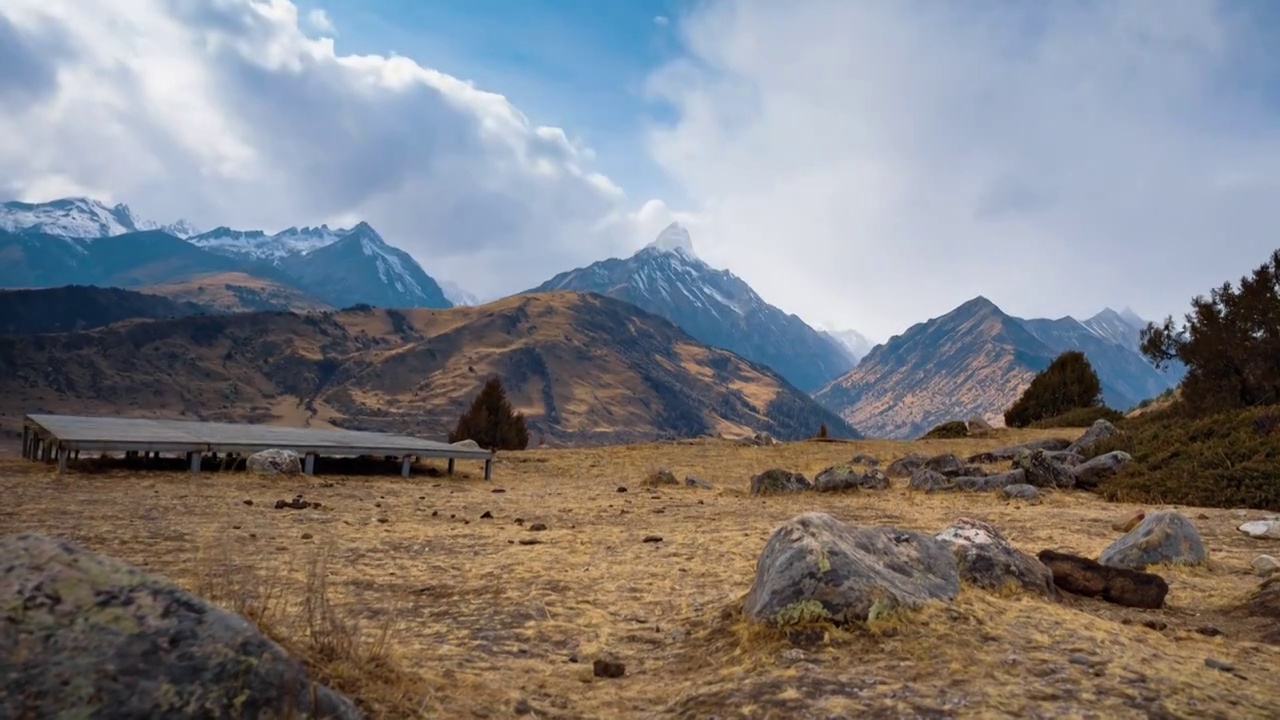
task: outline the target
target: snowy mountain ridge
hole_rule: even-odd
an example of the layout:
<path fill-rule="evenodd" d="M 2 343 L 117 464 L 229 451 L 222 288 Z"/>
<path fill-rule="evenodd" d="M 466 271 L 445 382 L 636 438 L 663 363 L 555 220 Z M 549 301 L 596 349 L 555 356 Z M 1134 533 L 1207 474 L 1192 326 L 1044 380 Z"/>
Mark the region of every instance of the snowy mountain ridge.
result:
<path fill-rule="evenodd" d="M 44 203 L 29 203 L 11 200 L 0 205 L 0 230 L 16 233 L 41 233 L 59 237 L 89 240 L 134 232 L 158 230 L 186 239 L 199 231 L 184 219 L 165 226 L 140 217 L 125 204 L 121 203 L 111 207 L 97 200 L 81 197 L 68 197 Z"/>

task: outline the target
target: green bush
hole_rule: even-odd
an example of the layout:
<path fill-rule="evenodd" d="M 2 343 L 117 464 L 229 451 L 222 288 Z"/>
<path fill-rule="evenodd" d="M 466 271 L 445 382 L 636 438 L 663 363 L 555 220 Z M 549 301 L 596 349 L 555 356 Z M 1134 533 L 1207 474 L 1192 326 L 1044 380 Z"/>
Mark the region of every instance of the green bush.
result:
<path fill-rule="evenodd" d="M 957 420 L 945 422 L 934 427 L 923 435 L 921 439 L 956 439 L 968 437 L 968 428 L 966 422 Z"/>
<path fill-rule="evenodd" d="M 1036 421 L 1062 415 L 1073 410 L 1101 405 L 1101 383 L 1086 356 L 1081 351 L 1067 351 L 1058 356 L 1046 369 L 1037 374 L 1022 395 L 1004 415 L 1006 425 L 1010 427 L 1026 427 Z"/>
<path fill-rule="evenodd" d="M 469 439 L 490 450 L 521 450 L 527 448 L 529 436 L 522 413 L 516 413 L 507 399 L 500 380 L 494 376 L 488 380 L 465 414 L 459 420 L 455 428 L 448 438 L 450 443 Z"/>
<path fill-rule="evenodd" d="M 1099 492 L 1106 498 L 1113 501 L 1225 507 L 1247 507 L 1280 512 L 1280 407 L 1270 406 L 1222 412 L 1202 417 L 1191 416 L 1185 409 L 1168 409 L 1125 420 L 1120 426 L 1123 432 L 1094 446 L 1087 454 L 1093 457 L 1116 449 L 1130 453 L 1135 460 L 1100 485 Z"/>
<path fill-rule="evenodd" d="M 1074 409 L 1062 414 L 1032 422 L 1029 427 L 1034 428 L 1082 428 L 1091 426 L 1097 419 L 1105 419 L 1113 423 L 1117 423 L 1124 419 L 1124 414 L 1112 408 L 1100 405 L 1092 407 Z"/>

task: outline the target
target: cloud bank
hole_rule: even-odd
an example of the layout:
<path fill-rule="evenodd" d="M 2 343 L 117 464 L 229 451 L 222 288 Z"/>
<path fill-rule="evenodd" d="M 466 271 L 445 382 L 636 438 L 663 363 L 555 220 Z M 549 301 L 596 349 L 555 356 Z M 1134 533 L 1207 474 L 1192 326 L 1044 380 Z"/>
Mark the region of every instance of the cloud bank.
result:
<path fill-rule="evenodd" d="M 458 281 L 482 297 L 521 290 L 575 264 L 637 248 L 672 218 L 660 202 L 644 207 L 592 168 L 592 152 L 559 128 L 538 126 L 503 97 L 401 57 L 341 54 L 327 36 L 335 29 L 328 15 L 315 9 L 302 17 L 288 0 L 5 0 L 0 11 L 0 157 L 0 196 L 39 201 L 74 193 L 129 203 L 141 214 L 165 222 L 182 217 L 208 228 L 219 224 L 273 230 L 293 225 L 369 220 L 390 241 L 412 253 L 432 274 Z"/>
<path fill-rule="evenodd" d="M 1280 147 L 1274 54 L 1276 24 L 1256 16 L 1266 5 L 1185 0 L 1049 3 L 945 3 L 911 0 L 713 1 L 678 24 L 689 56 L 654 74 L 649 90 L 678 109 L 678 123 L 653 131 L 648 147 L 705 216 L 698 251 L 712 261 L 727 262 L 766 297 L 816 323 L 858 328 L 879 340 L 982 293 L 1013 314 L 1058 316 L 1129 304 L 1148 317 L 1185 311 L 1192 296 L 1256 267 L 1277 244 Z"/>

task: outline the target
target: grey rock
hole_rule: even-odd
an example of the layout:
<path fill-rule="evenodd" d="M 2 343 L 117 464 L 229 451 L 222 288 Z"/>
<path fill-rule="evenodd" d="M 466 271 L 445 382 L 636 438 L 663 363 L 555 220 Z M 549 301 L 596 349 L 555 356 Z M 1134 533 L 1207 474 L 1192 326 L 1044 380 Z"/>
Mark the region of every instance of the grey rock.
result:
<path fill-rule="evenodd" d="M 815 490 L 823 492 L 843 491 L 857 489 L 860 476 L 850 465 L 836 465 L 824 469 L 815 476 L 813 483 Z"/>
<path fill-rule="evenodd" d="M 685 477 L 685 486 L 702 489 L 714 489 L 713 484 L 709 482 L 693 476 Z"/>
<path fill-rule="evenodd" d="M 25 533 L 0 540 L 4 569 L 0 577 L 0 691 L 0 717 L 214 719 L 310 716 L 352 720 L 362 717 L 350 700 L 311 680 L 303 664 L 265 636 L 241 616 L 229 613 L 163 580 L 113 558 L 99 555 L 60 539 Z"/>
<path fill-rule="evenodd" d="M 1046 454 L 1053 460 L 1070 468 L 1072 468 L 1084 462 L 1084 457 L 1077 453 L 1063 450 L 1061 451 L 1046 451 Z"/>
<path fill-rule="evenodd" d="M 941 454 L 930 458 L 925 462 L 924 467 L 947 476 L 952 477 L 958 476 L 961 472 L 963 465 L 962 461 L 955 454 Z"/>
<path fill-rule="evenodd" d="M 1084 453 L 1098 443 L 1104 440 L 1119 434 L 1119 430 L 1110 422 L 1100 418 L 1091 425 L 1082 436 L 1066 448 L 1069 452 Z"/>
<path fill-rule="evenodd" d="M 1015 469 L 1003 473 L 979 476 L 964 476 L 955 478 L 953 482 L 957 489 L 969 491 L 987 491 L 1001 489 L 1011 485 L 1025 484 L 1025 470 Z"/>
<path fill-rule="evenodd" d="M 883 472 L 877 469 L 873 468 L 863 472 L 858 481 L 860 488 L 868 490 L 886 490 L 890 488 L 891 484 L 889 477 Z"/>
<path fill-rule="evenodd" d="M 1039 489 L 1032 485 L 1021 483 L 1008 485 L 1001 489 L 1001 494 L 1007 499 L 1018 499 L 1037 503 L 1040 499 L 1040 493 Z"/>
<path fill-rule="evenodd" d="M 271 475 L 286 474 L 300 474 L 302 470 L 302 464 L 300 456 L 295 452 L 288 450 L 270 449 L 251 454 L 246 461 L 246 467 L 249 472 Z"/>
<path fill-rule="evenodd" d="M 1018 457 L 1015 461 L 1015 467 L 1025 470 L 1027 484 L 1045 488 L 1072 488 L 1075 483 L 1075 478 L 1070 469 L 1064 465 L 1053 460 L 1046 451 L 1038 449 Z"/>
<path fill-rule="evenodd" d="M 865 465 L 868 467 L 874 468 L 879 466 L 880 462 L 877 458 L 866 454 L 858 453 L 850 459 L 849 463 L 853 465 Z"/>
<path fill-rule="evenodd" d="M 471 439 L 464 439 L 452 443 L 453 446 L 466 449 L 473 449 L 477 450 L 482 449 L 478 442 Z"/>
<path fill-rule="evenodd" d="M 812 488 L 811 484 L 803 474 L 797 473 L 775 468 L 763 472 L 755 476 L 752 481 L 751 492 L 756 495 L 763 495 L 804 491 Z"/>
<path fill-rule="evenodd" d="M 843 522 L 828 514 L 812 512 L 796 516 L 773 532 L 758 561 L 755 577 L 745 601 L 745 613 L 754 620 L 784 625 L 823 621 L 846 624 L 866 621 L 889 609 L 918 607 L 930 601 L 950 602 L 960 589 L 957 564 L 947 545 L 926 534 L 882 526 L 861 526 Z"/>
<path fill-rule="evenodd" d="M 1099 564 L 1111 567 L 1142 570 L 1151 565 L 1163 563 L 1193 565 L 1203 563 L 1207 557 L 1207 552 L 1196 529 L 1186 517 L 1175 511 L 1161 511 L 1146 516 L 1138 526 L 1116 540 L 1103 550 L 1098 559 Z"/>
<path fill-rule="evenodd" d="M 1280 571 L 1280 561 L 1274 557 L 1269 555 L 1259 555 L 1252 561 L 1251 566 L 1252 570 L 1258 575 L 1263 577 L 1267 577 Z"/>
<path fill-rule="evenodd" d="M 968 518 L 961 518 L 936 535 L 936 539 L 948 544 L 956 558 L 961 579 L 975 586 L 994 591 L 1014 589 L 1052 597 L 1056 595 L 1052 572 L 1036 558 L 1015 548 L 996 528 L 985 522 Z"/>
<path fill-rule="evenodd" d="M 912 453 L 892 462 L 885 470 L 886 474 L 890 477 L 908 477 L 927 462 L 929 458 L 923 455 Z"/>
<path fill-rule="evenodd" d="M 912 474 L 908 483 L 908 489 L 923 491 L 927 493 L 953 489 L 954 485 L 950 479 L 936 471 L 925 468 L 919 468 Z"/>
<path fill-rule="evenodd" d="M 1255 539 L 1280 539 L 1280 520 L 1272 519 L 1265 519 L 1243 523 L 1238 528 L 1239 531 Z"/>
<path fill-rule="evenodd" d="M 1123 451 L 1113 451 L 1096 457 L 1075 466 L 1072 470 L 1078 488 L 1089 490 L 1095 489 L 1106 479 L 1116 474 L 1120 469 L 1133 460 L 1132 456 L 1128 453 Z"/>
<path fill-rule="evenodd" d="M 743 444 L 757 446 L 771 446 L 778 445 L 779 441 L 768 432 L 762 431 L 740 441 Z"/>
<path fill-rule="evenodd" d="M 1008 446 L 970 456 L 966 461 L 970 463 L 987 464 L 1012 460 L 1017 457 L 1020 453 L 1033 451 L 1039 449 L 1049 451 L 1059 451 L 1064 450 L 1071 444 L 1070 440 L 1058 438 L 1046 438 L 1016 445 Z"/>

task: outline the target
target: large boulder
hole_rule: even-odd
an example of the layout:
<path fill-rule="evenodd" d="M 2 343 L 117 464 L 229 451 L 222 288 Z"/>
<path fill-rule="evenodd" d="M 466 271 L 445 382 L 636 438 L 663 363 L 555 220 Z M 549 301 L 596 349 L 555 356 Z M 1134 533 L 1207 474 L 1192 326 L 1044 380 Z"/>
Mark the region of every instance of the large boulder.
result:
<path fill-rule="evenodd" d="M 1018 456 L 1014 461 L 1015 467 L 1024 470 L 1027 483 L 1042 488 L 1072 488 L 1076 482 L 1070 468 L 1054 460 L 1045 450 L 1038 449 Z"/>
<path fill-rule="evenodd" d="M 246 467 L 249 472 L 270 475 L 283 475 L 300 474 L 303 468 L 300 456 L 295 451 L 275 449 L 270 449 L 251 454 L 246 461 Z"/>
<path fill-rule="evenodd" d="M 953 454 L 941 454 L 930 458 L 925 462 L 924 467 L 950 477 L 955 477 L 960 475 L 965 465 L 960 458 Z"/>
<path fill-rule="evenodd" d="M 1246 522 L 1237 527 L 1239 531 L 1255 539 L 1280 539 L 1280 519 L 1271 518 Z"/>
<path fill-rule="evenodd" d="M 1078 488 L 1089 490 L 1097 488 L 1102 481 L 1116 474 L 1120 469 L 1133 460 L 1132 456 L 1128 453 L 1123 451 L 1113 451 L 1096 457 L 1075 466 L 1072 470 Z"/>
<path fill-rule="evenodd" d="M 929 459 L 927 456 L 915 453 L 912 453 L 891 462 L 885 470 L 886 474 L 890 477 L 908 477 L 913 474 L 916 470 L 924 466 Z"/>
<path fill-rule="evenodd" d="M 1039 449 L 1052 452 L 1065 450 L 1071 444 L 1070 440 L 1059 438 L 1045 438 L 1016 445 L 1008 446 L 970 456 L 966 461 L 970 463 L 988 464 L 1015 459 L 1018 455 Z"/>
<path fill-rule="evenodd" d="M 825 513 L 810 512 L 798 515 L 773 532 L 758 561 L 754 581 L 745 601 L 745 613 L 755 620 L 784 625 L 826 620 L 840 624 L 867 621 L 890 609 L 917 607 L 931 601 L 951 602 L 960 588 L 956 560 L 945 544 L 926 534 L 882 526 L 860 526 L 841 521 Z"/>
<path fill-rule="evenodd" d="M 878 469 L 872 468 L 862 473 L 858 482 L 860 488 L 868 490 L 886 490 L 890 488 L 891 484 L 889 477 L 883 472 Z"/>
<path fill-rule="evenodd" d="M 995 591 L 1018 590 L 1054 598 L 1056 592 L 1052 574 L 1044 564 L 1034 557 L 1017 549 L 993 526 L 985 522 L 968 518 L 960 518 L 953 524 L 936 535 L 936 539 L 948 544 L 956 558 L 961 579 L 980 588 Z"/>
<path fill-rule="evenodd" d="M 922 491 L 928 493 L 954 489 L 954 485 L 951 480 L 939 472 L 925 468 L 918 468 L 911 476 L 908 482 L 908 489 Z"/>
<path fill-rule="evenodd" d="M 303 664 L 257 630 L 251 623 L 119 560 L 98 555 L 63 540 L 25 533 L 0 540 L 4 569 L 0 581 L 0 718 L 206 718 L 323 717 L 335 720 L 353 720 L 362 717 L 350 700 L 311 680 Z"/>
<path fill-rule="evenodd" d="M 1037 557 L 1051 571 L 1055 585 L 1063 591 L 1087 597 L 1097 597 L 1109 602 L 1130 607 L 1153 609 L 1162 607 L 1168 591 L 1168 583 L 1158 575 L 1140 571 L 1106 566 L 1086 558 L 1050 550 L 1042 550 Z"/>
<path fill-rule="evenodd" d="M 1002 489 L 1011 485 L 1025 484 L 1025 470 L 1015 469 L 1002 473 L 977 476 L 968 475 L 955 478 L 953 482 L 957 489 L 969 491 L 985 491 Z"/>
<path fill-rule="evenodd" d="M 1160 511 L 1147 516 L 1132 530 L 1111 543 L 1099 556 L 1098 562 L 1104 566 L 1141 570 L 1150 565 L 1165 563 L 1189 565 L 1200 564 L 1206 560 L 1207 552 L 1196 529 L 1186 517 L 1176 511 Z"/>
<path fill-rule="evenodd" d="M 757 475 L 752 479 L 751 492 L 756 495 L 764 495 L 804 491 L 811 489 L 811 484 L 803 474 L 797 473 L 775 468 L 763 472 Z"/>
<path fill-rule="evenodd" d="M 1120 431 L 1108 420 L 1099 418 L 1085 431 L 1083 435 L 1065 449 L 1071 452 L 1083 454 L 1095 445 L 1105 439 L 1118 435 Z"/>
<path fill-rule="evenodd" d="M 821 492 L 827 492 L 857 489 L 860 474 L 848 465 L 836 465 L 824 469 L 815 476 L 813 483 L 814 489 Z"/>

